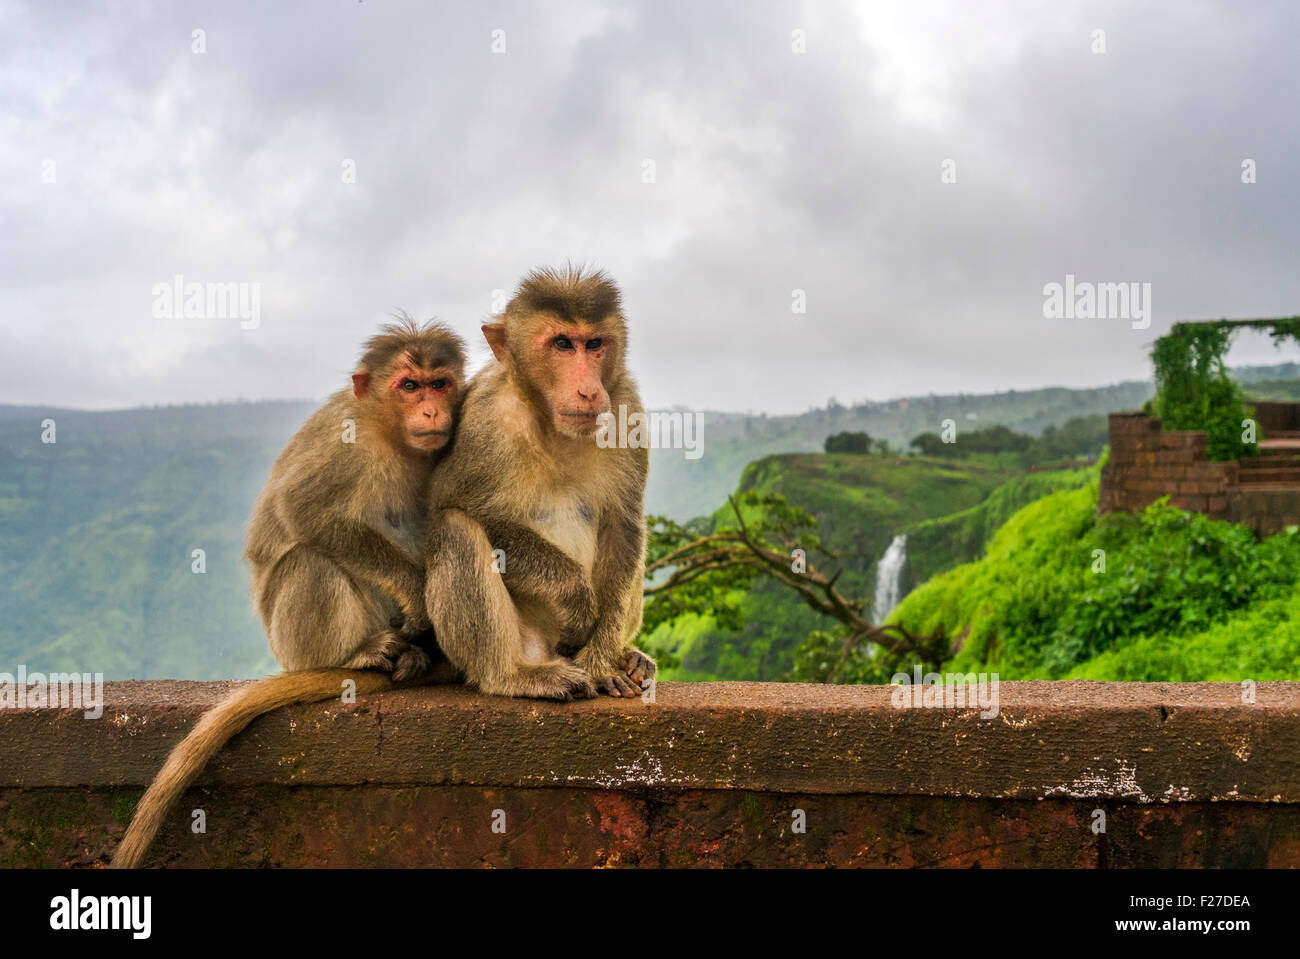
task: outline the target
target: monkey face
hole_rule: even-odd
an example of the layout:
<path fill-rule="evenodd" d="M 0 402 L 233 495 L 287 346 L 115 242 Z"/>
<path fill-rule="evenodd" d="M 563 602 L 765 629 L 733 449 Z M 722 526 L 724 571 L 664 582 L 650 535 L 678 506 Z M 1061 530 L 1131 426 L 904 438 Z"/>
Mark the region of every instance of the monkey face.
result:
<path fill-rule="evenodd" d="M 599 415 L 610 411 L 610 400 L 605 381 L 614 362 L 618 344 L 601 324 L 555 324 L 541 330 L 533 339 L 532 348 L 539 361 L 537 365 L 545 374 L 540 386 L 549 406 L 555 430 L 563 435 L 576 438 L 591 436 L 597 431 Z"/>
<path fill-rule="evenodd" d="M 454 424 L 454 403 L 458 385 L 455 373 L 444 367 L 431 369 L 419 367 L 409 362 L 403 362 L 389 375 L 387 386 L 391 407 L 396 414 L 399 426 L 409 446 L 416 450 L 430 452 L 442 449 L 450 441 Z"/>

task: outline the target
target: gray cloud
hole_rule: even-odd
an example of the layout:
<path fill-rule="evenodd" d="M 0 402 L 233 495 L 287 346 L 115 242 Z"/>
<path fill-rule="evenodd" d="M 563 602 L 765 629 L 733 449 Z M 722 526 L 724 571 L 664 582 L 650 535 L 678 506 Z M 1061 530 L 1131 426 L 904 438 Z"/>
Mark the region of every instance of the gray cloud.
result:
<path fill-rule="evenodd" d="M 109 11 L 42 3 L 0 8 L 0 352 L 6 359 L 0 401 L 92 406 L 325 394 L 339 385 L 363 336 L 392 309 L 440 315 L 471 335 L 501 290 L 531 266 L 571 258 L 605 265 L 626 288 L 636 369 L 650 403 L 789 412 L 826 400 L 1104 382 L 1147 375 L 1146 345 L 1177 318 L 1289 314 L 1300 304 L 1294 235 L 1300 92 L 1289 76 L 1300 15 L 1292 4 L 906 5 L 610 3 L 143 4 Z M 1083 280 L 1152 282 L 1156 318 L 1150 330 L 1133 331 L 1125 320 L 1044 320 L 1041 288 L 1071 272 Z M 159 320 L 150 315 L 151 288 L 179 273 L 191 280 L 261 283 L 262 326 L 242 331 L 237 320 Z M 1233 358 L 1272 360 L 1271 346 L 1246 340 Z M 1257 160 L 1259 183 L 1241 184 L 1240 162 Z M 808 313 L 791 314 L 792 289 L 806 290 Z M 1090 52 L 1092 29 L 1106 29 L 1107 53 Z M 957 161 L 957 183 L 939 182 L 943 159 Z M 790 52 L 794 28 L 807 31 L 807 54 Z M 207 53 L 190 52 L 192 29 L 206 30 Z M 507 53 L 490 52 L 492 30 L 505 30 Z M 357 183 L 342 183 L 343 160 L 356 162 Z M 41 182 L 44 160 L 55 160 L 57 183 Z M 656 162 L 656 183 L 642 183 L 644 160 Z"/>

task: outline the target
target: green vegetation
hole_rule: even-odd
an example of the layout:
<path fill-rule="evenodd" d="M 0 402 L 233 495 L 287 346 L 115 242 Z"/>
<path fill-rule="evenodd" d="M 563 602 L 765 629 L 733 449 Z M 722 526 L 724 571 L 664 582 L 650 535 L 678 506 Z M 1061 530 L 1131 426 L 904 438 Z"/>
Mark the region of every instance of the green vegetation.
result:
<path fill-rule="evenodd" d="M 826 438 L 824 445 L 824 452 L 829 453 L 858 453 L 865 454 L 873 451 L 873 441 L 867 433 L 843 431 Z"/>
<path fill-rule="evenodd" d="M 883 401 L 865 401 L 848 405 L 833 404 L 795 415 L 778 415 L 710 412 L 705 414 L 704 457 L 687 461 L 679 450 L 653 450 L 647 498 L 649 512 L 669 516 L 678 521 L 711 514 L 737 486 L 747 465 L 766 456 L 795 452 L 822 452 L 826 437 L 843 432 L 866 432 L 875 443 L 901 450 L 918 434 L 938 429 L 944 419 L 955 419 L 961 439 L 977 427 L 1003 425 L 1019 433 L 1039 437 L 1070 420 L 1095 416 L 1103 434 L 1105 413 L 1140 408 L 1154 393 L 1152 381 L 1131 381 L 1100 388 L 1078 389 L 1059 387 L 985 394 L 928 395 Z M 1232 375 L 1255 395 L 1255 382 L 1288 379 L 1300 384 L 1300 365 L 1293 363 L 1235 369 Z M 1099 448 L 1100 444 L 1047 456 L 1031 455 L 1031 462 L 1050 462 L 1082 456 Z"/>
<path fill-rule="evenodd" d="M 1179 636 L 1145 635 L 1117 640 L 1114 646 L 1070 671 L 1065 678 L 1077 679 L 1187 682 L 1191 681 L 1296 680 L 1300 673 L 1300 589 L 1280 598 L 1264 599 L 1231 614 L 1211 626 Z"/>
<path fill-rule="evenodd" d="M 975 507 L 1018 471 L 976 460 L 960 461 L 853 454 L 790 454 L 765 458 L 747 468 L 740 484 L 740 495 L 777 496 L 815 520 L 815 543 L 806 543 L 823 573 L 837 577 L 836 586 L 844 596 L 871 604 L 876 563 L 896 534 L 924 520 Z M 809 633 L 827 627 L 830 621 L 808 607 L 787 586 L 769 579 L 721 579 L 721 572 L 697 588 L 708 591 L 706 600 L 663 616 L 648 608 L 645 648 L 669 662 L 663 674 L 669 679 L 777 679 L 786 676 L 794 664 L 794 652 Z M 693 526 L 701 534 L 730 521 L 730 506 Z"/>
<path fill-rule="evenodd" d="M 1246 389 L 1246 402 L 1300 402 L 1300 379 L 1270 379 L 1251 382 Z"/>
<path fill-rule="evenodd" d="M 995 532 L 1023 507 L 1052 493 L 1079 488 L 1095 478 L 1096 470 L 1089 467 L 1032 473 L 1016 477 L 998 487 L 983 501 L 975 507 L 921 523 L 908 530 L 908 584 L 919 584 L 944 571 L 979 558 Z"/>
<path fill-rule="evenodd" d="M 1072 418 L 1060 426 L 1050 426 L 1037 438 L 999 425 L 963 434 L 947 443 L 939 433 L 923 433 L 913 438 L 909 445 L 923 455 L 952 458 L 1001 456 L 1001 462 L 1027 466 L 1098 455 L 1108 440 L 1108 422 L 1105 414 L 1091 414 L 1087 416 Z"/>
<path fill-rule="evenodd" d="M 1256 446 L 1242 441 L 1243 420 L 1254 414 L 1246 405 L 1240 387 L 1229 378 L 1224 360 L 1234 332 L 1230 327 L 1214 324 L 1176 324 L 1170 333 L 1156 341 L 1152 354 L 1157 388 L 1154 409 L 1166 430 L 1204 430 L 1208 439 L 1208 455 L 1211 460 L 1235 460 L 1255 453 Z"/>
<path fill-rule="evenodd" d="M 1253 416 L 1253 410 L 1245 401 L 1241 387 L 1229 376 L 1225 359 L 1235 333 L 1242 327 L 1267 329 L 1277 346 L 1287 339 L 1300 340 L 1300 317 L 1258 320 L 1227 320 L 1175 324 L 1170 332 L 1156 341 L 1152 353 L 1156 388 L 1154 410 L 1166 430 L 1204 430 L 1208 439 L 1208 455 L 1211 460 L 1233 460 L 1257 454 L 1257 444 L 1243 440 L 1243 420 Z"/>
<path fill-rule="evenodd" d="M 1105 440 L 1104 415 L 1074 418 L 1036 438 L 999 427 L 965 433 L 957 444 L 940 444 L 944 452 L 962 447 L 961 457 L 886 457 L 863 452 L 769 457 L 747 468 L 738 493 L 756 543 L 783 557 L 798 545 L 834 585 L 839 597 L 868 611 L 856 614 L 837 606 L 834 597 L 799 593 L 799 584 L 816 578 L 791 579 L 780 563 L 765 564 L 715 536 L 735 523 L 729 508 L 675 530 L 660 524 L 651 538 L 651 564 L 695 539 L 710 561 L 704 570 L 692 568 L 683 589 L 658 581 L 647 604 L 645 646 L 662 660 L 667 678 L 835 679 L 845 643 L 888 643 L 900 637 L 868 636 L 862 627 L 875 595 L 876 564 L 897 533 L 908 533 L 908 561 L 902 588 L 981 555 L 992 533 L 1019 508 L 1053 491 L 1078 488 L 1095 475 L 1095 468 L 1023 473 L 1037 456 L 1053 460 L 1101 451 Z M 873 444 L 865 435 L 840 433 L 828 438 L 827 447 L 872 450 Z M 913 649 L 928 648 L 921 637 L 903 636 Z"/>
<path fill-rule="evenodd" d="M 729 498 L 730 515 L 721 516 L 707 531 L 698 524 L 680 525 L 660 517 L 651 519 L 646 572 L 652 583 L 645 590 L 644 629 L 652 631 L 683 616 L 711 616 L 718 627 L 732 631 L 745 628 L 744 609 L 730 601 L 737 592 L 751 587 L 756 578 L 784 588 L 783 599 L 794 600 L 836 626 L 842 649 L 870 642 L 901 658 L 936 659 L 943 653 L 926 638 L 913 635 L 896 625 L 879 626 L 870 619 L 870 603 L 839 591 L 838 584 L 845 569 L 827 572 L 841 558 L 829 552 L 817 536 L 816 519 L 778 493 L 762 493 L 751 490 Z M 660 650 L 662 668 L 680 665 L 672 650 Z M 835 679 L 833 667 L 823 679 Z"/>
<path fill-rule="evenodd" d="M 1003 679 L 1067 678 L 1167 680 L 1294 678 L 1300 669 L 1300 632 L 1287 617 L 1297 601 L 1296 582 L 1300 564 L 1300 536 L 1293 531 L 1258 541 L 1250 529 L 1178 510 L 1162 500 L 1139 515 L 1096 515 L 1096 482 L 1080 489 L 1052 494 L 1022 509 L 995 534 L 984 558 L 942 574 L 910 594 L 892 617 L 914 631 L 943 633 L 960 647 L 946 669 L 997 671 Z M 864 659 L 856 675 L 877 678 L 880 666 Z"/>
<path fill-rule="evenodd" d="M 275 670 L 261 626 L 250 607 L 248 570 L 241 560 L 243 532 L 253 502 L 281 445 L 311 409 L 307 404 L 261 403 L 94 413 L 52 409 L 3 409 L 0 415 L 0 613 L 6 625 L 0 639 L 0 672 L 24 663 L 30 670 L 103 672 L 106 678 L 243 678 Z M 42 420 L 55 419 L 57 443 L 41 443 Z M 204 549 L 206 573 L 192 573 L 195 549 Z"/>
<path fill-rule="evenodd" d="M 908 447 L 915 449 L 924 455 L 963 458 L 984 454 L 1011 453 L 1024 453 L 1032 443 L 1033 437 L 1018 433 L 1002 425 L 998 425 L 964 434 L 959 443 L 954 440 L 946 441 L 937 433 L 924 433 L 912 438 Z"/>

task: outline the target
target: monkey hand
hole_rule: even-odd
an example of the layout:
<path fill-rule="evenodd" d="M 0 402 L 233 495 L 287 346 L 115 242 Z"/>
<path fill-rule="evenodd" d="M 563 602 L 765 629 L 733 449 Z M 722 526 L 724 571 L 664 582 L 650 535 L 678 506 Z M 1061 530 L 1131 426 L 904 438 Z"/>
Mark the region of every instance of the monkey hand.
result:
<path fill-rule="evenodd" d="M 596 677 L 596 687 L 599 692 L 617 698 L 631 698 L 641 696 L 643 688 L 642 683 L 653 678 L 657 667 L 652 659 L 637 649 L 629 647 L 616 653 L 616 663 L 601 662 L 590 645 L 580 653 L 576 661 Z"/>
<path fill-rule="evenodd" d="M 639 687 L 646 681 L 654 678 L 657 670 L 657 666 L 654 660 L 637 648 L 629 646 L 623 652 L 622 667 L 626 676 Z"/>
<path fill-rule="evenodd" d="M 372 669 L 391 674 L 393 679 L 398 682 L 417 679 L 432 670 L 433 660 L 421 646 L 409 641 L 404 630 L 400 632 L 396 616 L 390 623 L 390 628 L 379 632 L 368 638 L 343 665 L 347 668 L 358 669 Z"/>

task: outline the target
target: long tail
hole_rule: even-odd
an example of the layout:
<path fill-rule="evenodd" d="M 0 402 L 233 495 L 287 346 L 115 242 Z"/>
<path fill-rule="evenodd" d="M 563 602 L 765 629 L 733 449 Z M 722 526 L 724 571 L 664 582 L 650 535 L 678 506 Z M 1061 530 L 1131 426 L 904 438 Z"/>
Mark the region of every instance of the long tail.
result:
<path fill-rule="evenodd" d="M 288 672 L 256 681 L 237 690 L 204 714 L 188 735 L 173 750 L 161 770 L 140 801 L 125 835 L 111 863 L 112 868 L 136 868 L 140 866 L 153 840 L 174 804 L 221 748 L 255 718 L 275 709 L 293 704 L 322 701 L 341 695 L 343 680 L 354 679 L 357 694 L 367 694 L 397 687 L 388 675 L 377 671 L 329 668 Z"/>

